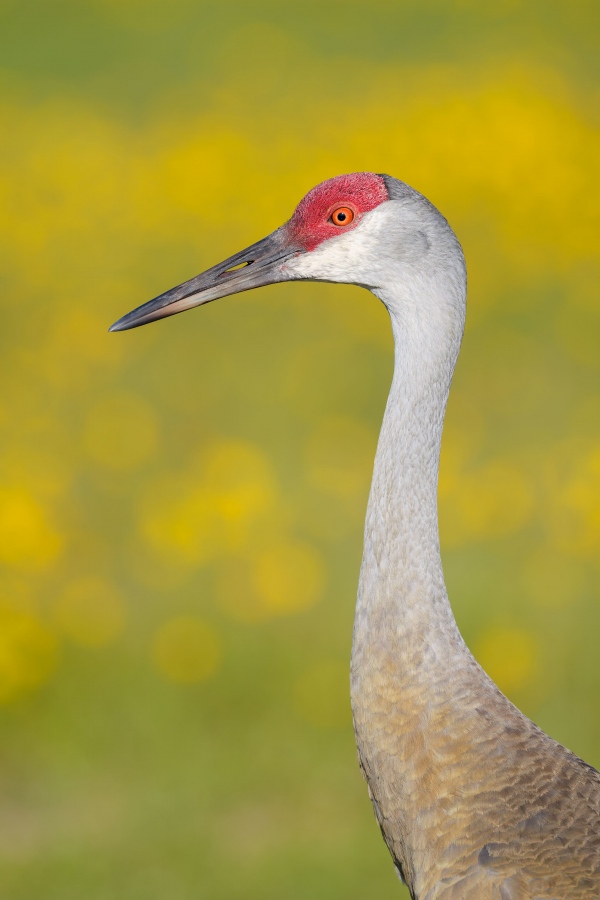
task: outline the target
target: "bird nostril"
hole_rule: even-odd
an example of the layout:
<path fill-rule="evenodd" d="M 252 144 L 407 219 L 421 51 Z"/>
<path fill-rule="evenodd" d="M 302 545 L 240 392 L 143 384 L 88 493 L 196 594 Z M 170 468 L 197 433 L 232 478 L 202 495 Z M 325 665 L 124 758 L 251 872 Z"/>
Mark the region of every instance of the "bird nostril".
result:
<path fill-rule="evenodd" d="M 252 264 L 255 260 L 248 260 L 237 264 L 227 269 L 220 273 L 220 277 L 236 271 L 244 268 Z"/>

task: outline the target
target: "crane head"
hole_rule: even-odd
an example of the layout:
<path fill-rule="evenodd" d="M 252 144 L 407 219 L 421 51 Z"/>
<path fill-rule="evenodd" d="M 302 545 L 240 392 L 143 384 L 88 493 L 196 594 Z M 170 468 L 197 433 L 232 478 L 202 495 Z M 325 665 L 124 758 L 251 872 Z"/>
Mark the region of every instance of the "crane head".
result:
<path fill-rule="evenodd" d="M 365 269 L 374 268 L 365 264 L 374 255 L 365 251 L 380 239 L 385 222 L 377 220 L 377 211 L 393 198 L 394 186 L 399 186 L 416 195 L 410 188 L 387 176 L 363 172 L 338 176 L 316 186 L 300 202 L 290 220 L 268 236 L 186 282 L 162 294 L 125 315 L 111 326 L 110 331 L 124 331 L 232 294 L 283 281 L 297 280 L 330 281 L 362 284 L 371 287 L 373 279 Z"/>

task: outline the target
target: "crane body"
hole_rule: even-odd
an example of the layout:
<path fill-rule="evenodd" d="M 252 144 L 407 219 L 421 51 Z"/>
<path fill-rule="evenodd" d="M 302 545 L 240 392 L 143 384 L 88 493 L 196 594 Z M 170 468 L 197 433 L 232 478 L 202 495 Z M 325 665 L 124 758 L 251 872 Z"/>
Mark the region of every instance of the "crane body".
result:
<path fill-rule="evenodd" d="M 377 449 L 367 513 L 351 662 L 351 699 L 359 758 L 379 825 L 398 872 L 415 900 L 592 900 L 600 898 L 600 774 L 538 728 L 505 697 L 473 658 L 458 630 L 447 595 L 441 563 L 437 514 L 437 483 L 444 412 L 464 327 L 466 303 L 466 272 L 461 247 L 446 220 L 421 194 L 390 176 L 358 173 L 325 181 L 303 198 L 291 220 L 270 236 L 123 317 L 112 330 L 125 330 L 242 290 L 289 279 L 354 283 L 367 287 L 387 306 L 396 343 L 394 374 Z"/>

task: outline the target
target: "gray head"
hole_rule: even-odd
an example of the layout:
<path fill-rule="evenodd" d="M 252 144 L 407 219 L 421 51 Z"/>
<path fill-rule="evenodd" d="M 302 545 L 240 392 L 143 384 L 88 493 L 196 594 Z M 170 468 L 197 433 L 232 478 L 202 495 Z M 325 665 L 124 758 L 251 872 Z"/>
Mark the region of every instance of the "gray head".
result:
<path fill-rule="evenodd" d="M 270 235 L 192 279 L 161 295 L 119 319 L 109 330 L 122 331 L 204 304 L 228 295 L 283 281 L 302 280 L 353 283 L 368 288 L 386 304 L 393 318 L 420 329 L 428 320 L 434 332 L 441 328 L 460 334 L 464 320 L 465 275 L 462 251 L 448 223 L 429 201 L 407 185 L 389 176 L 369 173 L 355 173 L 335 177 L 315 187 L 302 199 L 290 220 Z"/>

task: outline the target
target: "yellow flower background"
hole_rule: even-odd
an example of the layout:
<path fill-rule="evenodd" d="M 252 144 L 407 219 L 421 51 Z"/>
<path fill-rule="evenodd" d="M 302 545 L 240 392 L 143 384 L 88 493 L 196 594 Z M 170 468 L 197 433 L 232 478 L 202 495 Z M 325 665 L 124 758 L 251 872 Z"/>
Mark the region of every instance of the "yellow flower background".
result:
<path fill-rule="evenodd" d="M 273 230 L 315 182 L 349 170 L 389 172 L 423 191 L 448 217 L 465 249 L 470 278 L 468 325 L 449 407 L 440 481 L 442 546 L 450 597 L 466 641 L 503 690 L 546 730 L 597 766 L 600 762 L 600 307 L 597 39 L 600 17 L 595 3 L 446 0 L 334 0 L 318 3 L 104 0 L 21 3 L 5 0 L 0 11 L 0 282 L 2 299 L 0 425 L 0 879 L 5 900 L 187 900 L 193 898 L 393 898 L 401 894 L 354 760 L 347 673 L 364 512 L 375 445 L 393 362 L 386 312 L 373 297 L 355 287 L 295 284 L 244 294 L 127 334 L 107 334 L 107 326 L 123 313 Z"/>

